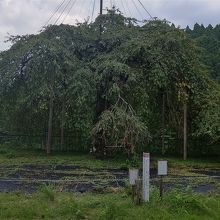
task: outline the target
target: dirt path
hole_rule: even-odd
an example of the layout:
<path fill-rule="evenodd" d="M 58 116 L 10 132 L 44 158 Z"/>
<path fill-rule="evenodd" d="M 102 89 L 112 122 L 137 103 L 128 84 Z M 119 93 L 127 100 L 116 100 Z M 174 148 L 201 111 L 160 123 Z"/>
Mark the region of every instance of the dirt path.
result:
<path fill-rule="evenodd" d="M 125 169 L 98 169 L 69 165 L 42 165 L 27 164 L 20 166 L 0 165 L 0 192 L 7 192 L 22 191 L 30 193 L 37 191 L 42 184 L 53 185 L 61 191 L 76 192 L 82 192 L 93 191 L 102 192 L 109 187 L 121 187 L 125 186 L 125 182 L 128 181 L 128 171 Z M 219 192 L 220 176 L 220 169 L 192 169 L 192 175 L 186 176 L 179 176 L 170 174 L 169 176 L 165 178 L 165 189 L 168 190 L 174 188 L 179 188 L 184 189 L 189 186 L 196 192 L 202 193 Z M 151 185 L 158 186 L 159 182 L 156 173 L 156 169 L 151 169 Z"/>

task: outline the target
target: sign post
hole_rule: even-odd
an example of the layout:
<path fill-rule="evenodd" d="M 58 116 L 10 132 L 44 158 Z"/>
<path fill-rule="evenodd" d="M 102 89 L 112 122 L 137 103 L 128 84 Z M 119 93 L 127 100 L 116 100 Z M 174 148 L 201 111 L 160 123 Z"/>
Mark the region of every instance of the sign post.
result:
<path fill-rule="evenodd" d="M 134 169 L 130 168 L 129 171 L 129 182 L 131 186 L 134 186 L 136 181 L 138 178 L 138 169 L 132 168 Z"/>
<path fill-rule="evenodd" d="M 143 200 L 144 202 L 148 202 L 149 200 L 149 196 L 150 180 L 150 154 L 148 153 L 143 153 Z"/>
<path fill-rule="evenodd" d="M 136 182 L 138 178 L 138 169 L 132 168 L 134 169 L 130 168 L 129 171 L 129 182 L 131 186 L 132 190 L 132 199 L 134 202 L 135 198 L 136 184 Z"/>
<path fill-rule="evenodd" d="M 161 161 L 163 160 L 159 161 L 158 162 L 158 174 L 160 177 L 160 197 L 162 201 L 163 195 L 163 176 L 166 176 L 167 174 L 167 161 Z"/>

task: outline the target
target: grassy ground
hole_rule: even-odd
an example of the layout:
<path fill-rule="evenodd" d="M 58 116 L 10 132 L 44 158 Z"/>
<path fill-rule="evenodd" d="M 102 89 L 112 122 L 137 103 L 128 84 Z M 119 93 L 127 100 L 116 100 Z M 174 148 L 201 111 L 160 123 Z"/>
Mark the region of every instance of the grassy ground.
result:
<path fill-rule="evenodd" d="M 108 188 L 104 193 L 73 193 L 59 192 L 58 188 L 42 186 L 35 194 L 26 194 L 21 192 L 7 193 L 0 193 L 0 219 L 69 219 L 107 219 L 111 220 L 118 219 L 135 219 L 139 220 L 156 219 L 173 219 L 178 220 L 184 219 L 188 220 L 193 219 L 203 220 L 214 219 L 220 219 L 220 195 L 217 191 L 210 194 L 205 195 L 193 193 L 190 189 L 184 191 L 174 190 L 165 193 L 163 201 L 160 201 L 157 188 L 151 188 L 151 196 L 150 203 L 139 206 L 134 205 L 131 200 L 130 189 L 126 188 Z M 120 158 L 105 160 L 99 160 L 89 155 L 76 154 L 72 153 L 65 154 L 55 153 L 49 157 L 45 156 L 44 152 L 36 151 L 19 150 L 13 149 L 8 150 L 7 146 L 0 146 L 0 166 L 14 165 L 14 169 L 25 164 L 46 165 L 59 165 L 63 164 L 74 165 L 78 165 L 82 167 L 99 168 L 120 168 L 126 166 L 125 158 Z M 220 168 L 220 161 L 193 159 L 186 161 L 180 159 L 170 158 L 162 158 L 168 160 L 170 174 L 187 175 L 191 175 L 190 170 L 194 168 L 199 168 L 203 169 L 210 168 Z M 155 156 L 152 162 L 152 166 L 156 167 L 157 159 L 163 159 Z"/>
<path fill-rule="evenodd" d="M 46 156 L 44 151 L 38 150 L 19 150 L 15 148 L 11 148 L 11 150 L 9 146 L 0 145 L 0 164 L 11 164 L 16 165 L 32 163 L 37 164 L 64 164 L 85 166 L 95 168 L 123 168 L 127 166 L 126 162 L 126 158 L 119 156 L 113 159 L 109 159 L 101 160 L 97 159 L 92 156 L 78 153 L 69 153 L 54 152 L 50 157 Z M 180 158 L 170 157 L 163 157 L 153 156 L 151 159 L 151 166 L 156 167 L 157 165 L 157 160 L 164 159 L 168 161 L 168 165 L 170 169 L 187 170 L 194 168 L 220 168 L 220 160 L 216 159 L 199 159 L 189 158 L 186 162 Z M 141 156 L 140 161 L 141 163 Z"/>
<path fill-rule="evenodd" d="M 134 205 L 131 200 L 130 196 L 127 191 L 114 192 L 102 194 L 89 194 L 91 193 L 81 194 L 59 193 L 47 187 L 43 188 L 38 193 L 30 195 L 26 195 L 18 193 L 0 194 L 0 219 L 83 219 L 101 219 L 105 220 L 124 219 L 150 220 L 167 219 L 174 219 L 179 220 L 184 219 L 188 220 L 193 219 L 203 220 L 214 219 L 219 219 L 220 211 L 220 197 L 216 195 L 207 197 L 202 195 L 194 194 L 190 191 L 183 192 L 173 191 L 166 194 L 163 201 L 160 201 L 157 190 L 152 190 L 150 203 L 139 206 Z"/>
<path fill-rule="evenodd" d="M 45 164 L 52 164 L 50 165 L 57 164 L 61 164 L 76 165 L 85 166 L 93 168 L 104 168 L 106 167 L 111 168 L 118 167 L 122 167 L 126 166 L 125 160 L 120 157 L 115 159 L 109 159 L 103 160 L 97 159 L 92 156 L 88 154 L 76 153 L 71 152 L 65 153 L 59 152 L 55 152 L 50 156 L 46 156 L 45 152 L 44 152 L 40 150 L 26 150 L 10 149 L 9 150 L 7 146 L 4 146 L 0 145 L 0 164 L 5 164 L 3 165 L 11 164 L 16 165 L 27 164 L 31 163 L 40 165 Z"/>

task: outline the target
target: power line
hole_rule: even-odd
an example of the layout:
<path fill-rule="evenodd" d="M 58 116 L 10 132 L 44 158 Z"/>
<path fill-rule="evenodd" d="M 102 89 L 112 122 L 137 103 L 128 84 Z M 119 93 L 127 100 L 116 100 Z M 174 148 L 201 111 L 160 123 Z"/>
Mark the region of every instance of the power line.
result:
<path fill-rule="evenodd" d="M 93 0 L 90 0 L 90 2 L 88 10 L 88 16 L 87 20 L 88 18 L 88 24 L 91 18 L 91 16 L 90 16 L 92 12 L 92 10 Z"/>
<path fill-rule="evenodd" d="M 54 18 L 55 20 L 54 25 L 58 24 L 61 19 L 63 24 L 71 12 L 73 8 L 73 7 L 77 5 L 78 11 L 80 13 L 76 13 L 81 17 L 82 13 L 81 13 L 83 9 L 84 11 L 84 6 L 86 2 L 86 0 L 79 1 L 75 0 L 62 0 L 45 24 L 43 27 L 47 26 Z M 124 14 L 127 18 L 128 16 L 132 17 L 133 12 L 134 11 L 130 9 L 131 4 L 126 2 L 123 1 L 125 0 L 120 0 L 121 2 L 114 0 L 108 0 L 108 5 L 110 5 L 110 7 L 117 7 L 121 6 L 121 7 L 124 12 Z M 143 11 L 140 9 L 143 9 L 152 20 L 154 18 L 153 17 L 147 9 L 141 0 L 138 0 L 137 4 L 136 0 L 132 0 L 132 2 L 135 8 L 135 11 L 137 11 L 139 16 L 144 20 Z M 88 16 L 88 22 L 89 21 L 93 22 L 95 14 L 97 13 L 97 2 L 95 2 L 100 0 L 91 0 L 90 4 L 86 7 L 88 11 L 89 15 Z M 89 16 L 90 14 L 91 16 L 90 18 Z M 117 6 L 116 4 L 117 1 Z"/>
<path fill-rule="evenodd" d="M 130 17 L 132 17 L 132 14 L 128 3 L 127 5 L 126 3 Z M 122 1 L 123 1 L 124 0 L 122 0 Z"/>
<path fill-rule="evenodd" d="M 128 17 L 126 12 L 125 7 L 123 1 L 124 0 L 121 0 L 121 4 L 124 11 L 125 16 Z"/>
<path fill-rule="evenodd" d="M 140 15 L 142 18 L 143 21 L 144 19 L 144 18 L 141 12 L 137 6 L 134 0 L 132 0 L 133 3 L 137 11 Z"/>
<path fill-rule="evenodd" d="M 65 7 L 64 8 L 59 16 L 54 23 L 55 26 L 59 20 L 61 17 L 61 15 L 62 17 L 64 13 L 67 8 L 71 2 L 73 0 L 69 0 Z"/>
<path fill-rule="evenodd" d="M 151 15 L 144 5 L 140 0 L 138 0 L 138 1 L 147 13 L 150 17 L 152 19 L 153 19 L 152 15 Z"/>
<path fill-rule="evenodd" d="M 113 5 L 113 4 L 112 0 L 110 0 L 110 9 L 112 9 Z"/>
<path fill-rule="evenodd" d="M 117 9 L 117 5 L 115 0 L 113 0 L 113 6 L 116 10 Z"/>
<path fill-rule="evenodd" d="M 74 0 L 71 5 L 68 12 L 67 13 L 64 18 L 62 22 L 60 23 L 64 23 L 64 22 L 70 13 L 77 0 Z"/>
<path fill-rule="evenodd" d="M 93 20 L 94 13 L 95 9 L 95 6 L 96 0 L 93 0 L 93 7 L 92 12 L 91 23 Z"/>
<path fill-rule="evenodd" d="M 80 15 L 82 13 L 86 0 L 83 0 L 83 2 L 80 8 L 79 13 Z"/>
<path fill-rule="evenodd" d="M 116 4 L 115 0 L 112 0 L 112 3 L 113 7 L 117 5 Z"/>
<path fill-rule="evenodd" d="M 46 27 L 52 19 L 54 16 L 60 9 L 66 1 L 67 0 L 63 0 L 57 7 L 54 12 L 50 17 L 43 27 Z"/>

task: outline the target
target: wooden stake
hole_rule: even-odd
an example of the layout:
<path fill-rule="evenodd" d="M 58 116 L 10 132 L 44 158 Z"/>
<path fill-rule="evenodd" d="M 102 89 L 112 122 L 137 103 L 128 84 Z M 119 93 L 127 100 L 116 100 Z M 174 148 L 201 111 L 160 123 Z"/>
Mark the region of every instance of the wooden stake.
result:
<path fill-rule="evenodd" d="M 184 136 L 184 160 L 188 159 L 187 158 L 187 104 L 185 101 L 183 106 L 184 116 L 184 130 L 183 128 Z"/>
<path fill-rule="evenodd" d="M 136 182 L 136 199 L 135 203 L 136 205 L 140 205 L 142 202 L 142 180 L 141 179 L 137 179 Z"/>
<path fill-rule="evenodd" d="M 160 179 L 160 197 L 162 201 L 163 198 L 163 177 L 161 174 Z"/>

